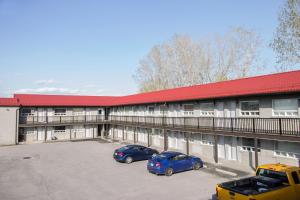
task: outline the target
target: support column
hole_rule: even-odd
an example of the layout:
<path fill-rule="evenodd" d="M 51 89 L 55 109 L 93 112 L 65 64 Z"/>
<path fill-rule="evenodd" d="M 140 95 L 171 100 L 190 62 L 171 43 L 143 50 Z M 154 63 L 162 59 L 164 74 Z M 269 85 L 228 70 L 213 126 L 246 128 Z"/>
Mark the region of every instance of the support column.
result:
<path fill-rule="evenodd" d="M 186 154 L 189 155 L 189 143 L 190 133 L 186 132 L 187 133 L 183 133 L 185 134 L 186 142 Z"/>
<path fill-rule="evenodd" d="M 126 140 L 125 139 L 124 135 L 125 127 L 126 126 L 123 126 L 122 133 L 122 141 Z"/>
<path fill-rule="evenodd" d="M 151 141 L 150 134 L 150 130 L 152 129 L 146 129 L 147 131 L 147 146 L 150 147 L 151 146 L 151 142 L 150 139 Z"/>
<path fill-rule="evenodd" d="M 95 129 L 94 125 L 92 125 L 93 133 L 93 138 L 95 138 L 94 132 L 96 131 L 93 129 Z M 71 136 L 71 133 L 70 134 Z"/>
<path fill-rule="evenodd" d="M 255 168 L 259 167 L 258 166 L 258 139 L 256 138 L 254 138 L 254 143 L 255 157 Z"/>
<path fill-rule="evenodd" d="M 115 138 L 115 134 L 114 131 L 115 133 L 114 128 L 114 124 L 112 127 L 112 137 L 113 141 Z"/>
<path fill-rule="evenodd" d="M 213 146 L 214 150 L 214 159 L 215 163 L 218 163 L 218 135 L 214 135 L 214 148 Z"/>
<path fill-rule="evenodd" d="M 45 126 L 44 129 L 45 130 L 44 141 L 45 143 L 47 140 L 47 126 Z M 70 139 L 71 139 L 71 138 L 70 137 Z"/>
<path fill-rule="evenodd" d="M 100 132 L 101 130 L 100 134 L 102 139 L 104 138 L 105 128 L 104 127 L 105 125 L 103 123 L 101 128 Z"/>
<path fill-rule="evenodd" d="M 164 129 L 162 129 L 164 140 L 164 151 L 167 151 L 168 149 L 168 138 L 167 131 Z"/>
<path fill-rule="evenodd" d="M 134 127 L 133 136 L 133 142 L 135 145 L 136 141 L 136 127 Z"/>

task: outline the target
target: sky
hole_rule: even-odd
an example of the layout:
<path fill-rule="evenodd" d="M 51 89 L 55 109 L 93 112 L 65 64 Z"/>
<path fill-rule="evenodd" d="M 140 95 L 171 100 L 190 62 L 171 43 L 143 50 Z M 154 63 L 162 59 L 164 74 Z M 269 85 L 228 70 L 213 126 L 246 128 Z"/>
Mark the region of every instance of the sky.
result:
<path fill-rule="evenodd" d="M 138 88 L 133 76 L 141 60 L 150 50 L 153 46 L 171 39 L 174 34 L 187 35 L 196 40 L 214 34 L 223 34 L 232 27 L 241 26 L 257 31 L 262 36 L 262 46 L 261 53 L 266 63 L 267 68 L 264 73 L 272 73 L 276 65 L 275 54 L 268 45 L 272 38 L 277 25 L 277 15 L 280 7 L 284 4 L 284 0 L 251 0 L 246 1 L 232 0 L 221 1 L 217 0 L 131 0 L 123 1 L 109 0 L 105 1 L 97 0 L 0 0 L 0 96 L 8 97 L 15 93 L 77 94 L 88 95 L 124 95 L 138 92 Z"/>

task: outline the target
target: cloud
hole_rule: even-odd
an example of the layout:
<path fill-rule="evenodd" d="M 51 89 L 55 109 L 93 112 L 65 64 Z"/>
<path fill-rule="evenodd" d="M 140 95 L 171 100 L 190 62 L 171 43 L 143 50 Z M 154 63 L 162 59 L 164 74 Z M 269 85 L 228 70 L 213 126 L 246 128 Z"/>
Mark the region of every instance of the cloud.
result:
<path fill-rule="evenodd" d="M 63 88 L 51 87 L 43 87 L 41 88 L 26 88 L 17 90 L 13 93 L 25 94 L 28 93 L 45 94 L 79 94 L 80 92 L 80 90 L 76 89 Z"/>
<path fill-rule="evenodd" d="M 91 90 L 83 89 L 72 89 L 68 88 L 50 87 L 41 87 L 39 88 L 25 88 L 16 90 L 12 93 L 19 94 L 64 94 L 89 95 L 103 95 L 103 92 L 106 90 L 100 89 L 89 89 Z"/>
<path fill-rule="evenodd" d="M 50 84 L 57 83 L 57 81 L 53 79 L 46 79 L 42 80 L 39 80 L 35 81 L 35 84 L 40 85 L 45 85 Z"/>

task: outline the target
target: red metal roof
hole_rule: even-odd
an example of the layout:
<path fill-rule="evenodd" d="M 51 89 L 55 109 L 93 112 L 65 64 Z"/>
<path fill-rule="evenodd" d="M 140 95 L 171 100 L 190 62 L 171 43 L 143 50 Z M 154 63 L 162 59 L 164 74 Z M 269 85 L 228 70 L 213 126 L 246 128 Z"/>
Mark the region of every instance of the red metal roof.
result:
<path fill-rule="evenodd" d="M 0 98 L 0 106 L 19 106 L 19 103 L 17 99 L 15 98 Z"/>
<path fill-rule="evenodd" d="M 109 106 L 113 100 L 118 97 L 104 96 L 87 96 L 65 95 L 51 95 L 31 94 L 15 94 L 14 97 L 15 98 L 19 99 L 21 106 Z"/>
<path fill-rule="evenodd" d="M 288 72 L 252 77 L 239 79 L 219 82 L 185 87 L 171 89 L 152 92 L 138 94 L 121 97 L 117 99 L 114 103 L 114 105 L 139 104 L 145 103 L 164 102 L 182 101 L 187 100 L 208 99 L 223 98 L 240 96 L 257 95 L 270 94 L 281 93 L 300 92 L 300 70 L 296 71 Z"/>
<path fill-rule="evenodd" d="M 300 92 L 300 70 L 296 71 L 282 73 L 259 76 L 240 79 L 207 84 L 191 86 L 158 91 L 118 97 L 106 96 L 81 96 L 59 95 L 48 95 L 26 94 L 15 94 L 13 98 L 0 98 L 0 106 L 16 105 L 27 106 L 108 106 L 127 105 L 151 103 L 183 101 L 188 100 L 213 99 L 218 98 L 222 98 L 242 96 L 271 94 Z"/>

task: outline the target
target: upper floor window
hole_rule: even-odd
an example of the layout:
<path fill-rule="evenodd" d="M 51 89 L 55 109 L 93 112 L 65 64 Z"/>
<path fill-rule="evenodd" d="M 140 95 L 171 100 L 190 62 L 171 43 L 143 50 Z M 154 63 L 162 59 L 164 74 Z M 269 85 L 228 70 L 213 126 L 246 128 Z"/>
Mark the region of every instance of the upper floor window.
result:
<path fill-rule="evenodd" d="M 241 106 L 241 116 L 259 116 L 260 112 L 259 111 L 259 101 L 242 101 L 240 102 Z"/>
<path fill-rule="evenodd" d="M 34 114 L 34 110 L 30 108 L 23 108 L 21 111 L 21 115 L 24 116 L 33 116 Z"/>
<path fill-rule="evenodd" d="M 148 109 L 148 114 L 153 115 L 154 113 L 154 106 L 149 106 Z"/>
<path fill-rule="evenodd" d="M 184 106 L 183 104 L 184 115 L 188 116 L 192 116 L 194 113 L 194 105 L 192 104 L 185 104 Z"/>
<path fill-rule="evenodd" d="M 284 117 L 294 117 L 298 116 L 298 99 L 275 99 L 277 100 L 273 100 L 273 116 Z"/>
<path fill-rule="evenodd" d="M 167 108 L 167 106 L 165 105 L 160 105 L 159 108 L 160 114 L 162 115 L 166 114 Z"/>
<path fill-rule="evenodd" d="M 102 115 L 102 110 L 100 108 L 98 111 L 98 115 Z"/>
<path fill-rule="evenodd" d="M 203 116 L 214 116 L 214 103 L 210 102 L 212 103 L 200 103 L 200 115 Z"/>
<path fill-rule="evenodd" d="M 66 115 L 66 109 L 60 108 L 54 110 L 54 114 L 57 116 L 61 116 Z"/>

